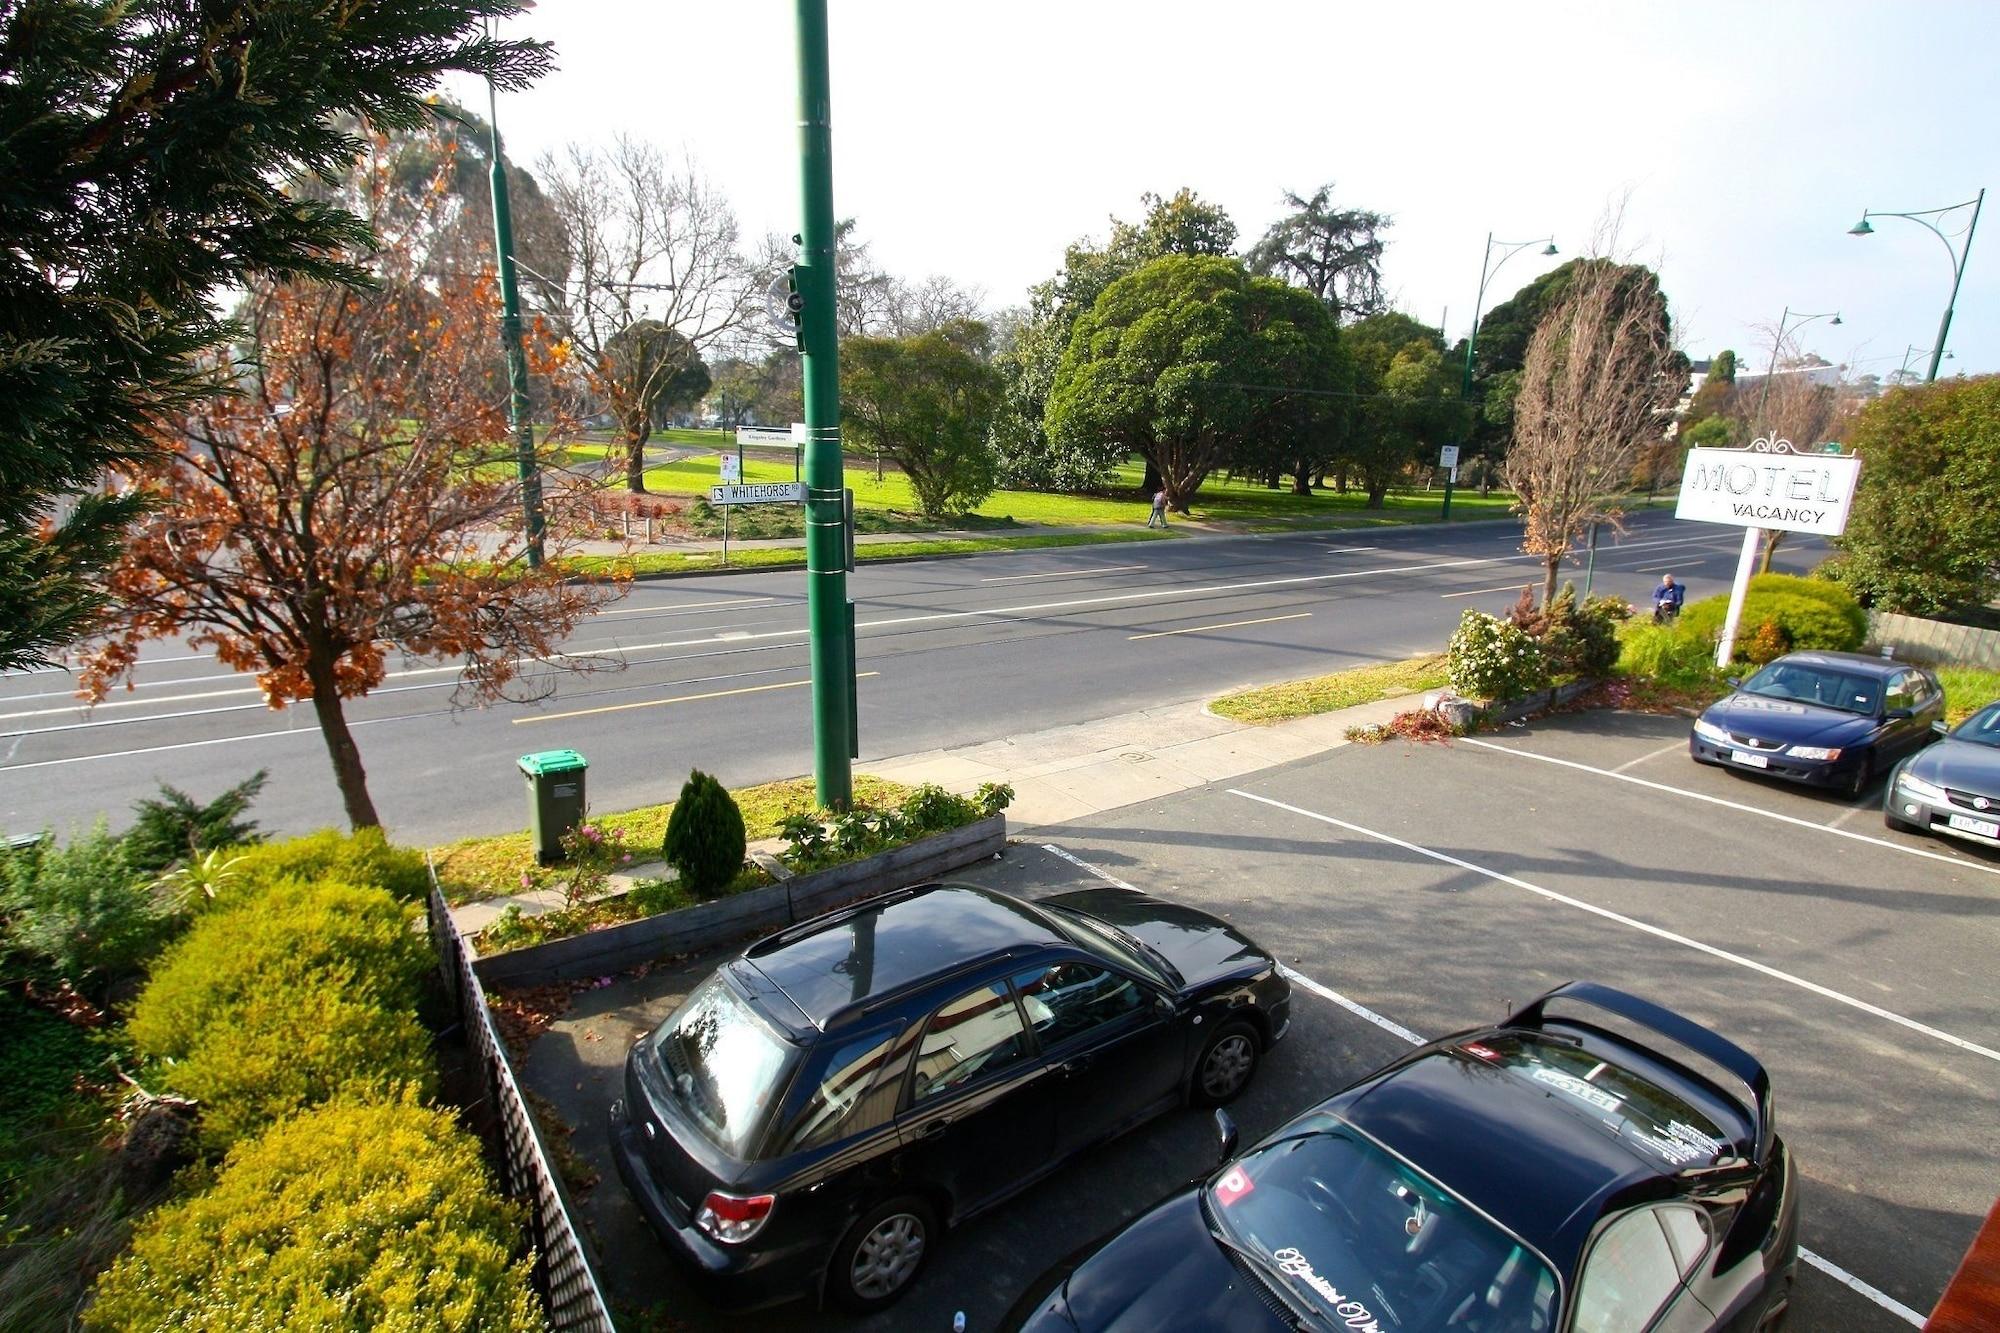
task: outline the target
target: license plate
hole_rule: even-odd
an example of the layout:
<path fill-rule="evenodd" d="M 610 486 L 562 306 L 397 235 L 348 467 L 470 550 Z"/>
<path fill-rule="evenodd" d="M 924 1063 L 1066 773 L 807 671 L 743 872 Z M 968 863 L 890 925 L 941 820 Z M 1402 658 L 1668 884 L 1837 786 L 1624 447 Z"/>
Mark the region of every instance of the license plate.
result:
<path fill-rule="evenodd" d="M 1955 830 L 1972 833 L 1989 838 L 2000 839 L 2000 823 L 1975 819 L 1954 814 L 1949 816 L 1947 822 L 1949 827 Z"/>
<path fill-rule="evenodd" d="M 1768 756 L 1740 750 L 1731 750 L 1731 758 L 1733 762 L 1765 770 L 1769 765 Z"/>

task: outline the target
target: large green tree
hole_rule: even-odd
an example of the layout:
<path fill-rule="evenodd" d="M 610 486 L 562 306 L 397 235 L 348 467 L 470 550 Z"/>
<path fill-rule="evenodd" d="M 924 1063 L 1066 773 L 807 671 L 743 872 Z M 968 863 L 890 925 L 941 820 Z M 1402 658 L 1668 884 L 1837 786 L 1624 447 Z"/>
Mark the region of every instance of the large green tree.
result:
<path fill-rule="evenodd" d="M 486 38 L 482 20 L 513 11 L 513 0 L 393 0 L 332 6 L 316 0 L 208 0 L 196 7 L 164 0 L 0 0 L 0 509 L 0 670 L 43 664 L 93 624 L 103 608 L 102 573 L 143 500 L 100 493 L 106 472 L 157 457 L 168 439 L 164 424 L 219 389 L 200 356 L 232 335 L 215 300 L 255 277 L 364 282 L 367 274 L 340 256 L 370 242 L 368 226 L 350 212 L 284 184 L 305 177 L 338 178 L 361 146 L 338 126 L 355 116 L 381 128 L 415 128 L 431 119 L 423 96 L 444 72 L 466 72 L 519 88 L 548 66 L 545 46 Z"/>
<path fill-rule="evenodd" d="M 1139 453 L 1158 477 L 1171 505 L 1182 513 L 1210 472 L 1252 453 L 1261 432 L 1293 426 L 1299 398 L 1338 392 L 1343 385 L 1337 327 L 1329 310 L 1308 292 L 1268 278 L 1254 277 L 1237 259 L 1175 255 L 1157 259 L 1107 287 L 1090 311 L 1079 317 L 1048 399 L 1047 437 L 1059 447 Z"/>
<path fill-rule="evenodd" d="M 1274 223 L 1244 257 L 1253 273 L 1275 276 L 1306 289 L 1327 304 L 1339 320 L 1379 314 L 1385 302 L 1380 266 L 1386 243 L 1381 234 L 1392 224 L 1387 215 L 1359 208 L 1336 208 L 1332 202 L 1333 185 L 1325 184 L 1307 198 L 1286 191 L 1283 202 L 1291 211 Z"/>
<path fill-rule="evenodd" d="M 926 517 L 951 517 L 974 508 L 993 492 L 996 471 L 988 435 L 1001 391 L 999 376 L 986 359 L 989 330 L 977 321 L 958 321 L 926 333 L 900 338 L 852 337 L 842 341 L 840 356 L 842 411 L 845 436 L 855 446 L 875 449 L 894 462 L 906 476 Z"/>
<path fill-rule="evenodd" d="M 1387 489 L 1413 465 L 1427 458 L 1435 462 L 1435 446 L 1461 437 L 1468 410 L 1459 393 L 1459 380 L 1445 360 L 1442 331 L 1393 311 L 1362 319 L 1345 330 L 1346 349 L 1354 364 L 1357 403 L 1342 460 L 1353 466 L 1366 490 L 1368 509 L 1384 508 Z"/>
<path fill-rule="evenodd" d="M 2000 591 L 2000 423 L 2000 374 L 1890 390 L 1863 409 L 1849 438 L 1862 460 L 1861 476 L 1847 530 L 1837 543 L 1844 554 L 1835 566 L 1842 581 L 1860 597 L 1887 611 L 1933 617 L 1988 604 Z"/>
<path fill-rule="evenodd" d="M 1062 269 L 1053 277 L 1030 288 L 1028 307 L 1007 347 L 996 358 L 1007 388 L 994 433 L 1008 484 L 1049 490 L 1079 490 L 1094 487 L 1121 458 L 1113 446 L 1058 447 L 1048 438 L 1044 425 L 1048 398 L 1076 321 L 1110 284 L 1152 260 L 1169 254 L 1227 256 L 1238 232 L 1226 211 L 1184 188 L 1167 199 L 1149 192 L 1141 197 L 1146 211 L 1138 224 L 1113 218 L 1107 243 L 1079 240 L 1066 249 Z"/>

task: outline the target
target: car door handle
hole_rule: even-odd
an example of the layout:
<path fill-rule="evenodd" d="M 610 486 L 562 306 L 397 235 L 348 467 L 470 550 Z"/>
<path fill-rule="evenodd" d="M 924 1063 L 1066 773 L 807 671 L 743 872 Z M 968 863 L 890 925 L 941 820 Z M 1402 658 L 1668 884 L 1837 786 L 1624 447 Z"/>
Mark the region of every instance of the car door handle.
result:
<path fill-rule="evenodd" d="M 941 1117 L 925 1123 L 919 1132 L 919 1138 L 926 1139 L 938 1136 L 950 1125 L 951 1121 L 950 1117 Z"/>
<path fill-rule="evenodd" d="M 1096 1064 L 1096 1057 L 1092 1055 L 1082 1055 L 1066 1061 L 1060 1066 L 1062 1072 L 1066 1075 L 1076 1075 L 1088 1072 Z"/>

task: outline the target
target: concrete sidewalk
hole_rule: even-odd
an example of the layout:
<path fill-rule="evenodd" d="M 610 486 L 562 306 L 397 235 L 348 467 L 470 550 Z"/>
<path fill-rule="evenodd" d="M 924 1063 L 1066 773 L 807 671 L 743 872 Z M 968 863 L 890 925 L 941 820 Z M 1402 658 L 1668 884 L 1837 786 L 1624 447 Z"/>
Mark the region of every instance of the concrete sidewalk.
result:
<path fill-rule="evenodd" d="M 1007 812 L 1011 833 L 1065 822 L 1297 760 L 1345 745 L 1348 728 L 1385 723 L 1398 713 L 1421 705 L 1421 694 L 1409 693 L 1323 714 L 1270 725 L 1244 724 L 1210 713 L 1202 700 L 1164 706 L 1011 738 L 860 763 L 859 771 L 915 786 L 927 782 L 966 794 L 986 782 L 1011 784 L 1016 795 Z"/>

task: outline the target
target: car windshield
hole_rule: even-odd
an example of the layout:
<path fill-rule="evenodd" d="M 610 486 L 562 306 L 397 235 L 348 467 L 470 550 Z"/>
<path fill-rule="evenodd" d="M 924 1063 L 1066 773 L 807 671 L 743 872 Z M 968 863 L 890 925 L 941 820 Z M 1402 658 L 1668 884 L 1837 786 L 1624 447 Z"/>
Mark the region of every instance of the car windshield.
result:
<path fill-rule="evenodd" d="M 1136 939 L 1110 925 L 1081 912 L 1055 904 L 1044 904 L 1058 926 L 1079 946 L 1105 957 L 1128 970 L 1134 970 L 1170 986 L 1178 984 L 1177 974 L 1170 974 L 1171 966 L 1166 959 Z"/>
<path fill-rule="evenodd" d="M 714 1143 L 733 1156 L 742 1158 L 782 1088 L 795 1052 L 754 1014 L 718 974 L 696 989 L 653 1039 L 678 1101 Z"/>
<path fill-rule="evenodd" d="M 1748 679 L 1740 688 L 1746 693 L 1763 697 L 1821 706 L 1863 715 L 1875 715 L 1882 696 L 1881 682 L 1868 676 L 1841 671 L 1830 667 L 1781 660 L 1767 666 Z"/>
<path fill-rule="evenodd" d="M 2000 748 L 2000 702 L 1988 706 L 1960 723 L 1950 734 L 1953 739 Z"/>
<path fill-rule="evenodd" d="M 1515 1237 L 1402 1159 L 1388 1152 L 1336 1117 L 1316 1114 L 1298 1122 L 1295 1131 L 1254 1150 L 1216 1176 L 1206 1188 L 1207 1210 L 1226 1239 L 1262 1262 L 1269 1282 L 1282 1284 L 1288 1298 L 1318 1311 L 1326 1328 L 1342 1330 L 1549 1330 L 1556 1324 L 1558 1283 L 1547 1265 Z"/>

